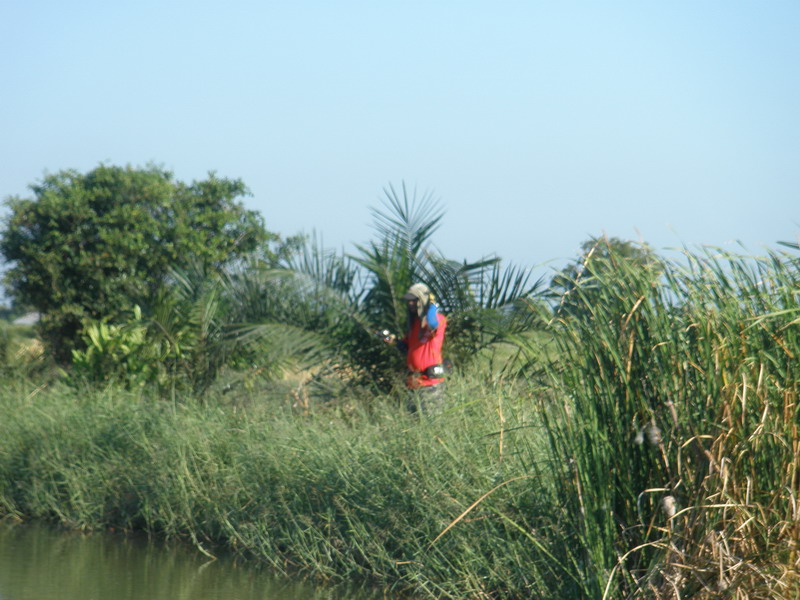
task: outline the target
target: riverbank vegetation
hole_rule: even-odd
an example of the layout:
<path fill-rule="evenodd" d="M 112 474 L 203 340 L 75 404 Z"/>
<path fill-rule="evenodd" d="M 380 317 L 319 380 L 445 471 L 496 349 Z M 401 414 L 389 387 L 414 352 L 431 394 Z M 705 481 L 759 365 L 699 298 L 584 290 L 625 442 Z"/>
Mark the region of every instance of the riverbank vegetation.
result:
<path fill-rule="evenodd" d="M 800 276 L 797 244 L 785 244 L 759 258 L 698 249 L 667 260 L 645 246 L 601 238 L 586 243 L 579 258 L 545 285 L 496 260 L 450 261 L 432 252 L 428 243 L 442 215 L 428 197 L 416 201 L 390 187 L 385 208 L 375 212 L 377 240 L 349 257 L 300 244 L 277 260 L 248 255 L 221 270 L 189 264 L 171 270 L 155 302 L 83 323 L 69 366 L 50 367 L 46 345 L 5 334 L 0 408 L 0 512 L 11 517 L 49 519 L 73 528 L 139 530 L 188 540 L 207 555 L 227 550 L 285 571 L 300 569 L 333 581 L 365 577 L 393 591 L 438 598 L 795 598 L 800 592 L 798 545 L 800 538 L 800 445 L 797 398 L 800 379 Z M 445 411 L 435 415 L 408 416 L 397 380 L 403 365 L 374 335 L 375 328 L 403 326 L 399 298 L 410 282 L 430 283 L 452 324 L 447 347 L 455 359 Z"/>

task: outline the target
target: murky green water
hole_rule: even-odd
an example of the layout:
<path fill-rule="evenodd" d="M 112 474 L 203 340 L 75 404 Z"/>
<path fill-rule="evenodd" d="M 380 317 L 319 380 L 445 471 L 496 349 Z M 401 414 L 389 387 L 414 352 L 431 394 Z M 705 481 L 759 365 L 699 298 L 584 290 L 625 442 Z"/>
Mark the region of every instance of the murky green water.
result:
<path fill-rule="evenodd" d="M 86 534 L 56 531 L 44 525 L 34 524 L 18 525 L 0 522 L 0 600 L 294 600 L 374 600 L 387 597 L 382 594 L 361 590 L 319 587 L 301 582 L 286 581 L 255 567 L 242 565 L 226 559 L 211 561 L 189 548 L 107 533 Z"/>

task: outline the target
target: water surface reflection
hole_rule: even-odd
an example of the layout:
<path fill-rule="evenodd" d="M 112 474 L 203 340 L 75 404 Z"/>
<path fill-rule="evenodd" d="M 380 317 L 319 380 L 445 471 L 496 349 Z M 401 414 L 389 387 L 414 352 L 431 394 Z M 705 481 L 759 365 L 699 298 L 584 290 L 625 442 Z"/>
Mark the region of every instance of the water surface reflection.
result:
<path fill-rule="evenodd" d="M 0 522 L 0 600 L 270 600 L 376 600 L 386 596 L 362 590 L 316 587 L 303 582 L 294 582 L 279 578 L 266 571 L 225 559 L 211 561 L 189 548 L 120 535 L 97 533 L 88 534 L 58 531 L 41 524 L 13 524 Z"/>

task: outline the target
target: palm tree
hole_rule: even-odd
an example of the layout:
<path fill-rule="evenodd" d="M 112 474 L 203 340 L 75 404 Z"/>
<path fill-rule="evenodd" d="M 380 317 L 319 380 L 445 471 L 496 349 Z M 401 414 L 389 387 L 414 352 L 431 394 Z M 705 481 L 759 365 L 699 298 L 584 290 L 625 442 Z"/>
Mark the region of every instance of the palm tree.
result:
<path fill-rule="evenodd" d="M 162 348 L 162 368 L 168 371 L 172 387 L 187 384 L 197 397 L 202 397 L 225 369 L 238 373 L 238 378 L 258 377 L 270 379 L 278 377 L 290 365 L 305 365 L 318 358 L 324 351 L 324 345 L 312 331 L 294 325 L 281 314 L 282 309 L 293 305 L 289 296 L 281 295 L 281 288 L 286 287 L 280 270 L 262 268 L 264 263 L 253 257 L 243 262 L 239 271 L 221 271 L 196 262 L 184 269 L 171 271 L 171 284 L 155 301 L 146 324 L 151 347 Z"/>
<path fill-rule="evenodd" d="M 306 325 L 316 327 L 351 365 L 374 382 L 387 385 L 402 368 L 402 361 L 373 335 L 375 331 L 386 328 L 396 332 L 404 331 L 406 323 L 406 309 L 400 298 L 411 284 L 421 282 L 429 286 L 449 320 L 447 350 L 459 365 L 465 366 L 484 349 L 499 343 L 509 342 L 515 335 L 530 328 L 533 322 L 528 311 L 518 310 L 522 301 L 535 293 L 542 281 L 531 282 L 529 271 L 514 266 L 502 267 L 500 258 L 490 257 L 473 262 L 448 260 L 433 247 L 432 238 L 445 215 L 441 205 L 427 192 L 421 195 L 402 184 L 399 189 L 391 185 L 384 189 L 385 198 L 382 207 L 372 209 L 376 238 L 367 244 L 356 246 L 357 254 L 339 255 L 326 252 L 317 245 L 310 246 L 288 267 L 297 282 L 302 282 L 314 294 L 304 293 L 300 305 L 315 307 L 308 314 L 327 314 L 323 327 L 319 319 L 309 319 Z"/>

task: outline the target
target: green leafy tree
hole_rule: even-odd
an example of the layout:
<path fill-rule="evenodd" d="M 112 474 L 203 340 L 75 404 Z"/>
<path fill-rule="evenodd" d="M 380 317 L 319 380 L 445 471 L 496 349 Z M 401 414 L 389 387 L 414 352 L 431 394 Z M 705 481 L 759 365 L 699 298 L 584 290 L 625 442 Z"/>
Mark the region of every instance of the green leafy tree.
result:
<path fill-rule="evenodd" d="M 102 165 L 85 174 L 69 170 L 46 176 L 31 188 L 34 198 L 9 197 L 5 202 L 10 211 L 0 236 L 0 251 L 11 266 L 4 277 L 7 289 L 16 301 L 29 305 L 41 313 L 40 334 L 59 363 L 68 364 L 73 349 L 82 347 L 80 336 L 83 320 L 113 318 L 137 304 L 146 307 L 168 280 L 169 269 L 184 266 L 189 259 L 215 266 L 227 264 L 277 238 L 266 231 L 258 213 L 246 210 L 237 199 L 248 192 L 242 181 L 220 178 L 211 173 L 208 179 L 187 184 L 174 179 L 171 173 L 157 167 L 134 168 Z"/>

